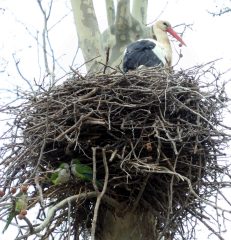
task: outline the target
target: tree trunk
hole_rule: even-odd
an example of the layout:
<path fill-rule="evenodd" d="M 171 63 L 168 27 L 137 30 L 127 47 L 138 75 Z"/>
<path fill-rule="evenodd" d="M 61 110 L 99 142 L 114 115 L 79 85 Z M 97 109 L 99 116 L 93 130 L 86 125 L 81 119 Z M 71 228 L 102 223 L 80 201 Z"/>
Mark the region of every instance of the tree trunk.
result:
<path fill-rule="evenodd" d="M 103 57 L 103 50 L 100 31 L 94 9 L 92 0 L 71 0 L 77 31 L 79 46 L 82 50 L 83 56 L 86 62 L 86 66 L 88 71 L 92 69 L 97 70 L 98 65 L 97 62 L 104 62 Z"/>
<path fill-rule="evenodd" d="M 128 212 L 123 216 L 117 216 L 108 209 L 105 215 L 104 214 L 104 219 L 101 226 L 102 230 L 98 232 L 97 240 L 157 240 L 158 236 L 156 229 L 156 219 L 154 216 L 154 214 L 146 210 L 142 210 L 138 211 Z"/>
<path fill-rule="evenodd" d="M 99 28 L 92 0 L 71 0 L 72 7 L 75 20 L 79 46 L 82 50 L 83 56 L 86 62 L 86 67 L 88 72 L 94 71 L 97 72 L 104 69 L 104 64 L 114 67 L 121 66 L 124 51 L 127 45 L 132 42 L 143 37 L 152 37 L 151 28 L 146 26 L 147 11 L 148 1 L 146 0 L 141 1 L 135 0 L 133 4 L 133 8 L 131 13 L 130 6 L 130 0 L 119 0 L 117 4 L 117 10 L 114 9 L 114 2 L 111 0 L 105 0 L 108 23 L 108 27 L 101 35 Z"/>

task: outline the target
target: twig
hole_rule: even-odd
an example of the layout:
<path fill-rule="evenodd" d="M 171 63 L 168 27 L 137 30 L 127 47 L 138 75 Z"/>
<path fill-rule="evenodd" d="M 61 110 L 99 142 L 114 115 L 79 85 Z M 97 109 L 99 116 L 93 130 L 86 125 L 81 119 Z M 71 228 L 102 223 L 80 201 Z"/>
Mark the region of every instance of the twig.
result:
<path fill-rule="evenodd" d="M 203 218 L 198 217 L 197 220 L 198 218 L 201 222 L 202 223 L 214 234 L 221 240 L 225 240 L 221 235 L 214 230 L 215 229 L 211 227 L 207 222 L 202 219 Z M 192 215 L 192 212 L 191 213 Z"/>
<path fill-rule="evenodd" d="M 29 80 L 25 77 L 24 76 L 21 72 L 20 68 L 19 67 L 19 60 L 16 60 L 15 55 L 14 53 L 13 56 L 12 54 L 15 64 L 16 68 L 18 72 L 21 77 L 28 85 L 30 89 L 33 94 L 35 93 L 32 85 L 30 81 L 31 80 Z"/>
<path fill-rule="evenodd" d="M 71 236 L 71 203 L 72 202 L 68 201 L 68 217 L 67 215 L 68 219 L 68 227 L 69 225 L 68 230 L 68 239 L 66 240 L 70 240 Z"/>
<path fill-rule="evenodd" d="M 54 72 L 55 66 L 55 60 L 54 53 L 49 41 L 48 32 L 49 34 L 48 27 L 48 21 L 50 17 L 53 1 L 53 0 L 50 1 L 50 4 L 48 13 L 47 14 L 42 5 L 42 1 L 38 0 L 37 1 L 37 2 L 42 13 L 44 21 L 43 34 L 42 32 L 43 48 L 43 54 L 45 67 L 46 71 L 51 77 L 51 81 L 50 86 L 53 86 L 55 78 Z M 48 50 L 47 49 L 47 42 L 48 42 L 50 49 L 52 54 L 51 54 L 53 61 L 52 71 L 50 70 L 49 63 L 47 55 Z"/>
<path fill-rule="evenodd" d="M 79 120 L 73 125 L 65 131 L 58 136 L 56 137 L 55 141 L 56 141 L 60 140 L 63 136 L 75 129 L 78 128 L 76 127 L 82 123 L 82 121 L 83 121 L 89 117 L 92 113 L 94 111 L 89 112 L 88 114 L 80 116 Z"/>
<path fill-rule="evenodd" d="M 37 171 L 35 174 L 35 178 L 34 178 L 36 186 L 36 187 L 39 193 L 40 202 L 42 207 L 45 207 L 43 195 L 42 189 L 39 183 L 39 175 Z"/>
<path fill-rule="evenodd" d="M 103 161 L 105 172 L 105 176 L 103 188 L 102 192 L 99 193 L 98 191 L 97 196 L 97 200 L 95 205 L 93 218 L 92 222 L 91 235 L 91 239 L 94 240 L 95 238 L 96 225 L 97 221 L 98 213 L 101 200 L 104 195 L 106 191 L 108 182 L 109 174 L 109 170 L 108 168 L 106 156 L 105 149 L 102 149 Z"/>
<path fill-rule="evenodd" d="M 25 216 L 24 216 L 23 220 L 26 222 L 29 228 L 30 235 L 31 234 L 33 234 L 34 230 L 33 226 L 29 219 Z"/>
<path fill-rule="evenodd" d="M 137 207 L 142 196 L 148 181 L 151 175 L 152 174 L 148 173 L 143 182 L 141 186 L 141 188 L 138 195 L 137 196 L 137 197 L 133 205 L 131 212 L 135 211 Z"/>
<path fill-rule="evenodd" d="M 97 194 L 99 194 L 98 185 L 97 187 L 96 172 L 96 168 L 97 170 L 96 165 L 96 152 L 97 148 L 95 147 L 92 148 L 92 152 L 93 168 L 93 178 L 92 182 L 93 180 L 93 184 L 94 190 L 95 190 Z"/>
<path fill-rule="evenodd" d="M 108 64 L 110 53 L 110 48 L 109 46 L 106 50 L 106 55 L 105 66 L 103 72 L 105 75 L 106 71 Z"/>

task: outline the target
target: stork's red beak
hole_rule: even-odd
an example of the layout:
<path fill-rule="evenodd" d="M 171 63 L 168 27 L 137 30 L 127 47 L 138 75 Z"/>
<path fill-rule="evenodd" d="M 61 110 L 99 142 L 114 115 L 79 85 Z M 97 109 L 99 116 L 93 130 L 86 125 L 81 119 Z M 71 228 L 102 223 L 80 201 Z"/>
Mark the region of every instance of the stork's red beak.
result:
<path fill-rule="evenodd" d="M 186 45 L 180 36 L 170 27 L 168 27 L 166 31 L 171 34 L 174 38 L 178 40 L 181 44 L 186 46 Z"/>

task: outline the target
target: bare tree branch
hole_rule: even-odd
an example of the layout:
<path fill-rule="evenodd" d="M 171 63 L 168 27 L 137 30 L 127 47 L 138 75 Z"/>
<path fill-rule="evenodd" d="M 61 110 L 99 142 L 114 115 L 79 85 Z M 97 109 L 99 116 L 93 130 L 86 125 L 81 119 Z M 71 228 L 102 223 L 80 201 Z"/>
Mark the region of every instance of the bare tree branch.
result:
<path fill-rule="evenodd" d="M 92 223 L 91 235 L 91 239 L 94 240 L 95 238 L 96 225 L 97 221 L 98 213 L 101 200 L 105 193 L 107 188 L 108 181 L 109 175 L 109 171 L 107 163 L 106 154 L 105 149 L 102 149 L 103 160 L 105 171 L 105 178 L 102 192 L 99 192 L 97 187 L 94 186 L 94 187 L 96 190 L 98 197 L 97 195 L 97 200 L 95 205 L 93 218 Z M 96 150 L 97 149 L 93 148 L 93 155 Z M 96 159 L 94 154 L 93 157 L 96 164 Z M 95 181 L 94 185 L 96 185 L 96 183 Z M 95 180 L 96 182 L 96 178 Z"/>
<path fill-rule="evenodd" d="M 49 8 L 47 14 L 46 12 L 42 5 L 42 1 L 41 0 L 37 0 L 37 2 L 41 11 L 43 15 L 44 23 L 43 32 L 42 34 L 43 48 L 44 62 L 46 71 L 51 78 L 50 86 L 54 86 L 53 85 L 55 81 L 55 73 L 54 75 L 55 67 L 55 59 L 54 52 L 49 39 L 48 32 L 48 21 L 50 17 L 53 1 L 54 0 L 51 0 Z M 49 65 L 47 43 L 48 43 L 50 51 L 51 51 L 52 65 L 52 71 Z"/>
<path fill-rule="evenodd" d="M 16 68 L 18 72 L 21 77 L 28 85 L 32 93 L 33 92 L 34 94 L 34 90 L 32 85 L 29 79 L 26 78 L 21 72 L 20 68 L 19 67 L 19 63 L 20 61 L 16 59 L 15 54 L 12 55 L 15 63 Z"/>
<path fill-rule="evenodd" d="M 115 20 L 115 11 L 114 4 L 113 0 L 106 0 L 106 10 L 108 23 L 109 27 L 113 25 Z"/>
<path fill-rule="evenodd" d="M 88 199 L 97 197 L 97 193 L 95 192 L 84 192 L 86 193 L 82 193 L 66 198 L 60 202 L 53 206 L 48 210 L 47 216 L 43 222 L 39 225 L 33 229 L 33 234 L 39 233 L 40 232 L 49 225 L 55 214 L 57 210 L 61 209 L 62 208 L 67 204 L 75 200 L 79 200 L 88 198 Z M 110 198 L 106 196 L 102 196 L 104 201 L 105 200 L 107 203 L 111 203 L 114 204 L 115 207 L 120 207 L 120 206 L 114 199 L 110 199 Z M 18 240 L 24 239 L 30 235 L 31 235 L 31 230 L 30 228 L 30 232 L 20 237 L 16 238 Z"/>
<path fill-rule="evenodd" d="M 97 20 L 94 9 L 92 0 L 88 0 L 84 1 L 80 0 L 71 0 L 71 2 L 74 14 L 75 20 L 78 36 L 79 46 L 82 50 L 85 61 L 87 61 L 97 56 L 100 56 L 96 59 L 103 62 L 103 55 L 102 57 L 103 51 L 101 37 Z M 85 63 L 87 68 L 89 71 L 92 67 L 96 67 L 96 61 L 92 61 L 92 62 Z"/>
<path fill-rule="evenodd" d="M 141 23 L 145 25 L 147 22 L 147 14 L 148 4 L 148 0 L 141 0 L 143 1 L 138 0 L 134 0 L 133 3 L 132 13 L 133 17 L 134 17 Z"/>
<path fill-rule="evenodd" d="M 225 14 L 231 12 L 231 8 L 230 7 L 226 7 L 222 9 L 221 9 L 217 12 L 211 12 L 209 11 L 207 12 L 214 16 L 220 16 Z"/>
<path fill-rule="evenodd" d="M 125 38 L 126 34 L 130 28 L 132 24 L 131 20 L 130 5 L 130 0 L 125 1 L 123 0 L 119 0 L 117 7 L 117 11 L 115 23 L 115 26 L 117 38 L 119 37 L 120 39 L 118 40 L 127 40 L 123 38 Z M 120 35 L 123 34 L 122 36 Z"/>

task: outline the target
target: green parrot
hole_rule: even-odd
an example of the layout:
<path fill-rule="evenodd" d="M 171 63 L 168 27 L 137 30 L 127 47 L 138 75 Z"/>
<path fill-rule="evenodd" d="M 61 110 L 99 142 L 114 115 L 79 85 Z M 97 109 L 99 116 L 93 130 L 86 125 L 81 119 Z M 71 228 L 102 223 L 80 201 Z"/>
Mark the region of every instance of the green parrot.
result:
<path fill-rule="evenodd" d="M 15 197 L 12 204 L 11 209 L 7 218 L 6 224 L 3 230 L 3 234 L 5 232 L 12 221 L 14 217 L 16 217 L 21 211 L 22 210 L 27 209 L 28 200 L 27 193 L 19 192 Z"/>
<path fill-rule="evenodd" d="M 85 164 L 82 164 L 79 159 L 75 158 L 77 159 L 72 159 L 71 164 L 71 173 L 76 177 L 84 181 L 91 182 L 92 182 L 93 178 L 93 171 L 91 167 Z M 96 183 L 98 186 L 102 186 L 102 184 L 98 181 L 96 181 Z"/>
<path fill-rule="evenodd" d="M 51 176 L 50 179 L 53 184 L 56 185 L 68 182 L 70 178 L 70 168 L 69 164 L 65 163 L 62 163 L 59 167 L 59 168 L 54 171 Z"/>

